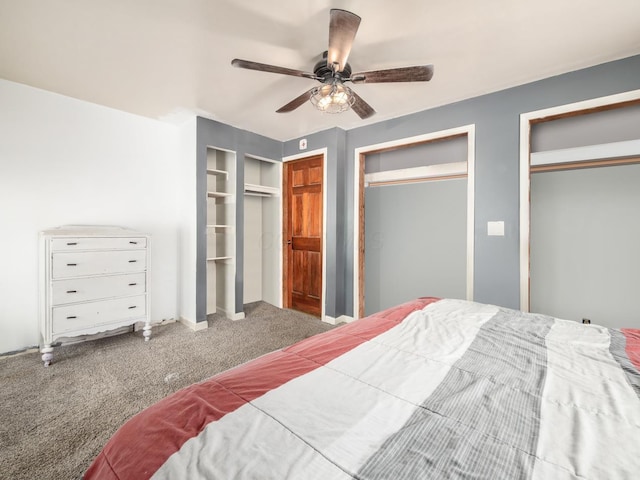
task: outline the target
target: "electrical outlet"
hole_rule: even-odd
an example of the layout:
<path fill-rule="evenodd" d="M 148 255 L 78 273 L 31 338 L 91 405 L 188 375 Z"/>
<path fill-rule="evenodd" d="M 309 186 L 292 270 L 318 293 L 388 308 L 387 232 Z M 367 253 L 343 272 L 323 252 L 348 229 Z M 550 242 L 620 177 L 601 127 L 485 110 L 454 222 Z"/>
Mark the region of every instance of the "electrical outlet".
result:
<path fill-rule="evenodd" d="M 301 150 L 305 150 L 307 147 L 307 140 L 306 138 L 299 140 L 299 149 Z"/>

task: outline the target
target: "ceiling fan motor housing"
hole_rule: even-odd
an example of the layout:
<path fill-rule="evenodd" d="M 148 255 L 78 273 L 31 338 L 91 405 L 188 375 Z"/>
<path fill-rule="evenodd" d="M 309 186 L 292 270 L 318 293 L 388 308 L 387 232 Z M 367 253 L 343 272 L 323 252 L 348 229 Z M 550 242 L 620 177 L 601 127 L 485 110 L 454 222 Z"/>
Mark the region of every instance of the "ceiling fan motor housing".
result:
<path fill-rule="evenodd" d="M 342 71 L 334 73 L 333 69 L 327 64 L 327 60 L 328 52 L 326 51 L 322 54 L 322 59 L 317 62 L 314 67 L 314 73 L 322 83 L 331 83 L 335 77 L 342 81 L 350 78 L 352 71 L 351 67 L 349 63 L 347 63 Z"/>

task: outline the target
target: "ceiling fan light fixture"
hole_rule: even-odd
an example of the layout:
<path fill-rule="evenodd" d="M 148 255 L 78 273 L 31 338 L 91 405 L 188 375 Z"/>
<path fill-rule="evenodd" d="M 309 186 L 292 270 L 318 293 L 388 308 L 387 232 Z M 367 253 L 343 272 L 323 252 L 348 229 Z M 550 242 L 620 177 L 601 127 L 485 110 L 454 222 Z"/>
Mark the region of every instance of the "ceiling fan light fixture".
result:
<path fill-rule="evenodd" d="M 298 108 L 309 100 L 319 111 L 329 113 L 340 113 L 351 109 L 363 120 L 375 114 L 375 110 L 364 100 L 349 88 L 344 86 L 344 82 L 351 82 L 355 84 L 370 83 L 423 82 L 431 80 L 433 73 L 433 65 L 424 65 L 365 71 L 353 73 L 348 58 L 361 20 L 359 16 L 342 9 L 330 9 L 329 41 L 328 50 L 323 53 L 322 58 L 315 65 L 312 73 L 294 69 L 240 59 L 235 59 L 230 63 L 236 67 L 259 71 L 306 78 L 319 81 L 322 85 L 306 91 L 278 109 L 276 113 L 288 113 Z"/>
<path fill-rule="evenodd" d="M 354 93 L 342 83 L 334 81 L 315 88 L 311 91 L 310 98 L 311 103 L 320 111 L 326 113 L 340 113 L 349 110 L 356 100 Z"/>

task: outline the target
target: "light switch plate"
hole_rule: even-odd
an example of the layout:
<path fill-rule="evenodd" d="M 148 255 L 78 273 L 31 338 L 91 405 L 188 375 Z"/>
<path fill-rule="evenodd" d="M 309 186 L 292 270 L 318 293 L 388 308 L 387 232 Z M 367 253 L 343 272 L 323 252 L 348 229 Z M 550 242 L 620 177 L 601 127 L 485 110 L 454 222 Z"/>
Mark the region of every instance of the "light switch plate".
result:
<path fill-rule="evenodd" d="M 504 221 L 488 221 L 487 224 L 487 231 L 489 236 L 504 236 Z"/>

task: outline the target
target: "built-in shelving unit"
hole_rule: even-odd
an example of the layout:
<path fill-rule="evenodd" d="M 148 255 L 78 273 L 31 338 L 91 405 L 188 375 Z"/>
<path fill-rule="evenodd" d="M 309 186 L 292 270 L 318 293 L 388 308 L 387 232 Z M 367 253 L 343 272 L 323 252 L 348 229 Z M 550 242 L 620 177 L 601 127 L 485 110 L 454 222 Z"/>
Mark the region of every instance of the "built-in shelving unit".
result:
<path fill-rule="evenodd" d="M 261 300 L 276 306 L 282 307 L 282 270 L 282 237 L 281 206 L 282 162 L 246 155 L 244 161 L 244 261 L 243 284 L 243 303 L 249 303 Z"/>
<path fill-rule="evenodd" d="M 236 216 L 235 187 L 235 180 L 236 158 L 235 153 L 210 147 L 207 151 L 207 218 L 206 231 L 207 291 L 206 314 L 212 314 L 220 311 L 230 318 L 235 318 L 235 220 Z"/>

